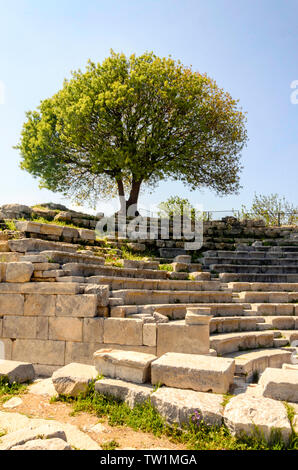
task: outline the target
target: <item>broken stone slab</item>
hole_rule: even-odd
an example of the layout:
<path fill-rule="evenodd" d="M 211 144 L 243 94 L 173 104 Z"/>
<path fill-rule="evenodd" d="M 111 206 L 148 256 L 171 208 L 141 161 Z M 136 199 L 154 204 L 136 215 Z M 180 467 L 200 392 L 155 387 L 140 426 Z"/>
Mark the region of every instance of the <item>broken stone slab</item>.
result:
<path fill-rule="evenodd" d="M 282 365 L 282 369 L 290 370 L 294 370 L 298 372 L 298 364 L 291 364 L 286 363 Z"/>
<path fill-rule="evenodd" d="M 268 442 L 274 430 L 280 431 L 284 441 L 287 443 L 292 432 L 290 424 L 285 407 L 281 402 L 268 398 L 252 396 L 246 393 L 242 393 L 237 396 L 232 398 L 226 406 L 224 413 L 224 423 L 233 435 L 240 436 L 244 433 L 249 436 L 255 435 L 257 430 L 262 433 Z"/>
<path fill-rule="evenodd" d="M 166 420 L 170 424 L 177 423 L 180 425 L 185 424 L 189 424 L 192 416 L 194 415 L 195 411 L 199 412 L 202 419 L 206 424 L 214 426 L 221 426 L 223 419 L 223 399 L 222 395 L 218 394 L 205 393 L 196 391 L 175 388 L 161 387 L 151 395 L 151 403 Z"/>
<path fill-rule="evenodd" d="M 5 278 L 6 282 L 13 283 L 24 283 L 29 282 L 33 273 L 34 269 L 34 267 L 32 263 L 28 262 L 9 262 L 11 263 L 7 263 L 6 268 Z"/>
<path fill-rule="evenodd" d="M 33 380 L 35 376 L 33 365 L 30 363 L 20 362 L 8 360 L 0 360 L 0 376 L 4 376 L 8 377 L 10 383 L 16 382 L 17 383 L 21 383 L 28 382 Z"/>
<path fill-rule="evenodd" d="M 53 450 L 59 451 L 57 450 L 72 450 L 71 446 L 66 442 L 62 439 L 57 438 L 53 438 L 51 439 L 38 439 L 26 442 L 25 444 L 12 447 L 11 449 L 12 451 L 17 450 L 22 450 L 20 451 L 27 450 L 31 451 L 33 450 L 37 450 L 39 451 L 44 450 L 48 451 Z"/>
<path fill-rule="evenodd" d="M 169 323 L 169 318 L 165 315 L 162 314 L 158 312 L 153 312 L 153 317 L 155 321 L 157 324 L 162 323 Z"/>
<path fill-rule="evenodd" d="M 9 433 L 2 437 L 0 443 L 0 450 L 11 450 L 13 447 L 25 444 L 26 442 L 41 438 L 45 439 L 58 438 L 66 441 L 66 435 L 62 427 L 57 424 L 51 423 L 47 423 L 49 424 L 44 424 L 38 427 L 29 426 L 11 433 Z"/>
<path fill-rule="evenodd" d="M 297 370 L 291 370 L 272 368 L 267 368 L 263 373 L 258 383 L 263 387 L 263 396 L 277 400 L 288 401 L 294 403 L 298 403 L 298 375 Z"/>
<path fill-rule="evenodd" d="M 49 397 L 55 397 L 59 396 L 53 384 L 52 378 L 48 378 L 46 379 L 38 379 L 31 384 L 28 388 L 29 393 L 36 395 L 44 396 Z"/>
<path fill-rule="evenodd" d="M 107 396 L 111 396 L 119 400 L 126 402 L 130 408 L 133 408 L 136 404 L 140 404 L 146 401 L 150 396 L 153 391 L 153 387 L 151 385 L 143 384 L 137 384 L 121 380 L 104 378 L 105 379 L 98 380 L 95 384 L 95 390 L 99 393 Z"/>
<path fill-rule="evenodd" d="M 94 352 L 94 358 L 95 366 L 99 374 L 113 378 L 117 378 L 137 383 L 143 383 L 150 381 L 151 363 L 156 359 L 155 355 L 130 351 L 124 351 L 113 349 L 102 349 Z"/>
<path fill-rule="evenodd" d="M 188 389 L 204 392 L 227 393 L 233 381 L 235 366 L 235 361 L 231 359 L 193 354 L 171 353 L 167 353 L 152 363 L 151 372 L 151 380 L 152 384 L 163 384 L 169 387 Z"/>
<path fill-rule="evenodd" d="M 77 397 L 79 394 L 87 392 L 88 386 L 90 382 L 96 378 L 98 374 L 96 370 L 93 366 L 76 363 L 71 363 L 54 372 L 52 376 L 52 381 L 56 391 L 60 395 L 69 395 L 75 397 Z"/>

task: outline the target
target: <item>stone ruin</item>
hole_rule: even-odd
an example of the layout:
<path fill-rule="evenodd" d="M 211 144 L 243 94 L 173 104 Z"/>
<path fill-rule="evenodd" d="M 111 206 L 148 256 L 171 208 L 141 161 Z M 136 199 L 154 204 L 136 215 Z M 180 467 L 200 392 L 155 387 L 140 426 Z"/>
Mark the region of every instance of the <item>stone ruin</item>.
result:
<path fill-rule="evenodd" d="M 298 327 L 298 227 L 285 227 L 266 228 L 259 223 L 257 227 L 247 223 L 225 229 L 233 233 L 233 242 L 227 240 L 223 222 L 210 222 L 204 230 L 214 241 L 207 240 L 198 262 L 192 263 L 191 253 L 184 252 L 171 241 L 153 241 L 158 252 L 155 259 L 131 260 L 124 259 L 119 267 L 105 262 L 111 248 L 120 254 L 121 244 L 126 243 L 131 249 L 142 250 L 152 246 L 152 240 L 138 240 L 135 244 L 128 240 L 97 240 L 91 226 L 82 228 L 15 220 L 17 232 L 0 231 L 0 340 L 4 346 L 5 356 L 0 364 L 0 374 L 21 382 L 40 376 L 51 377 L 58 393 L 76 394 L 86 389 L 87 384 L 99 374 L 105 377 L 96 382 L 96 391 L 123 399 L 131 406 L 150 398 L 152 403 L 169 422 L 187 423 L 195 410 L 200 410 L 206 423 L 219 425 L 224 422 L 233 433 L 252 432 L 255 423 L 268 438 L 273 428 L 278 428 L 286 441 L 290 437 L 291 427 L 283 401 L 298 404 L 298 367 L 297 363 Z M 17 209 L 9 212 L 6 205 L 2 210 L 2 217 L 17 216 Z M 158 269 L 162 262 L 171 263 L 172 271 Z M 225 407 L 223 395 L 228 393 L 235 395 Z M 21 216 L 33 214 L 22 206 Z"/>

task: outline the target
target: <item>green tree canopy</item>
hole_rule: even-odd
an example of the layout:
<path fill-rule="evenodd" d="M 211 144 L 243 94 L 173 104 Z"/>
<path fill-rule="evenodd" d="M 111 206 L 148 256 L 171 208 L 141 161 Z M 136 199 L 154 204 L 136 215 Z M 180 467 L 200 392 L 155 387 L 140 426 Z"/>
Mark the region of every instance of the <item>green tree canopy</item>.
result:
<path fill-rule="evenodd" d="M 204 74 L 197 73 L 170 58 L 160 58 L 152 53 L 145 53 L 141 56 L 118 54 L 111 51 L 111 55 L 100 64 L 89 62 L 85 71 L 73 72 L 71 80 L 65 80 L 62 89 L 52 97 L 41 102 L 37 110 L 28 112 L 18 147 L 22 157 L 21 168 L 39 178 L 41 186 L 74 198 L 78 201 L 87 200 L 95 201 L 100 197 L 112 197 L 118 195 L 126 198 L 126 208 L 137 203 L 142 184 L 152 185 L 169 178 L 182 181 L 192 189 L 208 187 L 220 194 L 236 193 L 239 187 L 240 154 L 246 142 L 245 116 L 238 107 L 238 102 L 217 86 L 216 82 Z"/>

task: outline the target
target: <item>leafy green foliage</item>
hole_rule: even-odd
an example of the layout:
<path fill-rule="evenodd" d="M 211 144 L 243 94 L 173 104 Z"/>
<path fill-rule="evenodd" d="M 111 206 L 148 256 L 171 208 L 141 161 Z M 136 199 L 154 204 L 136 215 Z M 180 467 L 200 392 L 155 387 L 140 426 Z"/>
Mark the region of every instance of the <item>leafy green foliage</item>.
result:
<path fill-rule="evenodd" d="M 27 385 L 25 384 L 19 384 L 15 382 L 11 383 L 9 381 L 8 377 L 4 376 L 0 376 L 0 403 L 2 400 L 2 402 L 7 400 L 11 398 L 12 396 L 17 395 L 26 391 Z"/>
<path fill-rule="evenodd" d="M 233 193 L 239 189 L 240 154 L 246 142 L 245 116 L 238 107 L 238 102 L 217 86 L 216 82 L 204 74 L 197 73 L 170 58 L 160 58 L 152 53 L 145 53 L 138 57 L 134 54 L 129 57 L 111 51 L 111 55 L 100 64 L 89 62 L 85 71 L 73 72 L 70 80 L 65 80 L 63 87 L 53 96 L 41 102 L 37 110 L 28 112 L 18 147 L 22 157 L 21 168 L 40 179 L 40 186 L 74 197 L 78 202 L 88 200 L 94 203 L 98 197 L 109 198 L 117 194 L 124 197 L 129 193 L 128 206 L 137 202 L 142 184 L 153 185 L 168 178 L 181 181 L 193 189 L 203 186 L 209 187 L 221 194 Z"/>
<path fill-rule="evenodd" d="M 267 225 L 278 225 L 279 223 L 292 224 L 298 224 L 298 207 L 287 201 L 285 197 L 281 197 L 276 193 L 267 195 L 255 195 L 250 209 L 243 205 L 242 206 L 240 214 L 241 219 L 257 219 L 255 218 L 263 219 Z"/>

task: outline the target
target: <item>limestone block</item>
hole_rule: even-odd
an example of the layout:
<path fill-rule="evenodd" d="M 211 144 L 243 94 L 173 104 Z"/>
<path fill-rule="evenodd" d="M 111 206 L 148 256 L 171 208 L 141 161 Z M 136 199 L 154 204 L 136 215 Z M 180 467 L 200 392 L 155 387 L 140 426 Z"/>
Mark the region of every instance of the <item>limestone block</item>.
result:
<path fill-rule="evenodd" d="M 83 292 L 83 288 L 79 284 L 66 282 L 62 283 L 36 282 L 29 282 L 27 283 L 0 283 L 0 299 L 2 296 L 2 294 L 35 294 L 52 295 L 56 294 L 65 295 L 71 295 L 78 294 Z"/>
<path fill-rule="evenodd" d="M 60 317 L 49 317 L 49 340 L 71 341 L 75 341 L 80 342 L 83 340 L 83 320 L 78 318 Z"/>
<path fill-rule="evenodd" d="M 131 251 L 136 252 L 144 252 L 146 249 L 146 245 L 142 243 L 128 243 L 127 246 Z"/>
<path fill-rule="evenodd" d="M 28 294 L 30 295 L 25 295 L 24 312 L 24 316 L 45 316 L 47 317 L 55 315 L 56 303 L 56 296 L 54 295 Z"/>
<path fill-rule="evenodd" d="M 36 339 L 41 339 L 45 340 L 49 338 L 49 321 L 48 317 L 37 317 L 36 320 Z"/>
<path fill-rule="evenodd" d="M 98 285 L 90 284 L 85 287 L 84 288 L 84 293 L 87 294 L 94 294 L 98 295 L 98 301 L 99 299 L 98 305 L 105 306 L 107 306 L 109 301 L 109 286 L 107 285 Z"/>
<path fill-rule="evenodd" d="M 198 281 L 206 281 L 210 280 L 210 273 L 208 272 L 191 272 L 191 279 Z"/>
<path fill-rule="evenodd" d="M 163 384 L 170 387 L 190 389 L 204 392 L 227 393 L 234 377 L 235 361 L 231 359 L 218 357 L 214 357 L 196 354 L 167 353 L 152 363 L 151 374 L 151 378 L 152 384 Z"/>
<path fill-rule="evenodd" d="M 94 353 L 94 362 L 98 373 L 108 377 L 120 379 L 138 383 L 143 383 L 150 380 L 150 370 L 151 364 L 156 358 L 156 356 L 148 354 L 134 352 L 132 351 L 124 351 L 108 349 L 102 349 Z"/>
<path fill-rule="evenodd" d="M 143 345 L 143 322 L 140 320 L 129 319 L 123 318 L 108 318 L 104 320 L 104 343 L 120 344 L 125 345 Z"/>
<path fill-rule="evenodd" d="M 78 229 L 79 235 L 82 240 L 89 241 L 93 241 L 97 238 L 96 237 L 95 231 L 91 230 L 83 229 Z"/>
<path fill-rule="evenodd" d="M 156 346 L 157 338 L 157 327 L 155 323 L 144 323 L 143 328 L 143 344 L 147 346 Z"/>
<path fill-rule="evenodd" d="M 40 232 L 41 234 L 52 235 L 59 237 L 62 235 L 63 230 L 63 226 L 50 224 L 41 224 L 40 228 Z"/>
<path fill-rule="evenodd" d="M 21 383 L 34 380 L 35 374 L 33 366 L 31 363 L 27 363 L 8 360 L 3 360 L 5 361 L 0 361 L 0 376 L 7 376 L 10 383 L 16 382 Z"/>
<path fill-rule="evenodd" d="M 31 451 L 36 450 L 40 451 L 44 450 L 49 451 L 72 450 L 71 446 L 64 440 L 59 438 L 53 438 L 49 439 L 37 439 L 29 441 L 22 445 L 18 445 L 11 448 L 12 451 L 19 451 L 17 450 L 24 451 L 28 450 Z"/>
<path fill-rule="evenodd" d="M 119 400 L 126 402 L 130 408 L 133 408 L 136 404 L 140 404 L 145 402 L 150 396 L 153 391 L 153 387 L 151 385 L 143 384 L 137 384 L 117 379 L 109 379 L 105 378 L 98 380 L 95 384 L 95 390 L 99 393 L 107 396 L 111 396 Z"/>
<path fill-rule="evenodd" d="M 34 267 L 32 263 L 26 262 L 12 262 L 7 264 L 6 271 L 6 277 L 5 275 L 6 282 L 19 283 L 24 283 L 29 282 L 33 273 L 34 269 Z"/>
<path fill-rule="evenodd" d="M 269 398 L 296 403 L 298 403 L 298 375 L 297 370 L 282 369 L 272 368 L 267 368 L 263 373 L 258 383 L 263 387 L 262 395 Z"/>
<path fill-rule="evenodd" d="M 32 317 L 16 316 L 12 315 L 10 316 L 5 316 L 3 319 L 3 337 L 12 338 L 24 338 L 22 339 L 36 338 L 36 318 Z"/>
<path fill-rule="evenodd" d="M 22 445 L 29 441 L 40 439 L 41 437 L 45 440 L 53 438 L 58 438 L 66 441 L 66 436 L 64 431 L 62 427 L 55 423 L 48 423 L 50 424 L 45 424 L 39 427 L 34 427 L 33 430 L 30 426 L 11 433 L 9 433 L 1 438 L 0 450 L 11 450 L 13 447 Z"/>
<path fill-rule="evenodd" d="M 99 343 L 103 343 L 104 325 L 104 319 L 102 318 L 84 318 L 83 321 L 83 341 L 86 342 Z"/>
<path fill-rule="evenodd" d="M 180 262 L 174 262 L 173 264 L 172 262 L 173 271 L 176 272 L 189 272 L 189 264 Z"/>
<path fill-rule="evenodd" d="M 169 318 L 165 315 L 162 314 L 158 312 L 153 312 L 153 317 L 155 321 L 157 324 L 162 323 L 169 323 Z"/>
<path fill-rule="evenodd" d="M 65 355 L 65 364 L 74 362 L 92 365 L 94 363 L 93 356 L 94 352 L 104 346 L 100 343 L 84 342 L 66 342 Z"/>
<path fill-rule="evenodd" d="M 12 349 L 13 341 L 10 339 L 4 338 L 0 336 L 0 349 L 1 359 L 3 358 L 6 360 L 11 360 L 12 358 Z"/>
<path fill-rule="evenodd" d="M 190 264 L 191 262 L 191 256 L 187 255 L 179 255 L 174 258 L 174 262 L 181 263 Z"/>
<path fill-rule="evenodd" d="M 12 354 L 12 360 L 21 360 L 30 362 L 34 364 L 60 365 L 64 365 L 65 347 L 65 342 L 63 341 L 36 340 L 32 339 L 29 340 L 25 339 L 16 339 L 14 343 Z"/>
<path fill-rule="evenodd" d="M 8 241 L 0 241 L 0 251 L 1 253 L 6 252 L 4 253 L 9 252 L 10 252 L 10 250 L 9 246 Z M 0 258 L 1 260 L 1 255 Z"/>
<path fill-rule="evenodd" d="M 62 236 L 65 239 L 75 239 L 79 238 L 79 231 L 77 229 L 69 227 L 63 227 Z"/>
<path fill-rule="evenodd" d="M 36 222 L 26 221 L 16 221 L 15 223 L 17 230 L 21 231 L 22 232 L 28 232 L 35 233 L 39 234 L 40 232 L 41 226 L 42 224 Z"/>
<path fill-rule="evenodd" d="M 211 312 L 211 308 L 209 307 L 197 307 L 199 308 L 194 307 L 192 308 L 187 308 L 186 310 L 185 323 L 188 325 L 207 325 L 209 326 L 210 321 L 213 316 Z"/>
<path fill-rule="evenodd" d="M 183 321 L 175 321 L 164 324 L 157 324 L 157 355 L 160 356 L 168 352 L 191 354 L 207 354 L 210 348 L 209 341 L 209 323 L 203 324 L 187 324 Z"/>
<path fill-rule="evenodd" d="M 222 405 L 223 399 L 222 395 L 218 394 L 205 393 L 182 389 L 175 388 L 161 387 L 151 395 L 151 403 L 166 420 L 169 424 L 178 423 L 179 425 L 188 424 L 195 411 L 199 412 L 204 422 L 209 425 L 216 426 L 221 426 L 223 419 L 223 407 Z"/>
<path fill-rule="evenodd" d="M 232 434 L 240 436 L 243 432 L 244 433 L 250 436 L 256 432 L 256 426 L 260 432 L 261 431 L 266 439 L 270 441 L 271 432 L 278 429 L 281 433 L 283 438 L 287 443 L 291 434 L 291 427 L 288 419 L 286 410 L 283 403 L 268 398 L 252 396 L 246 393 L 243 393 L 231 399 L 225 408 L 224 415 L 224 422 Z"/>
<path fill-rule="evenodd" d="M 282 369 L 290 370 L 294 370 L 298 372 L 298 364 L 297 364 L 286 363 L 282 365 Z"/>
<path fill-rule="evenodd" d="M 1 294 L 1 291 L 0 294 L 0 315 L 2 316 L 13 315 L 23 315 L 24 313 L 24 297 L 23 295 L 15 294 Z"/>
<path fill-rule="evenodd" d="M 98 374 L 94 366 L 76 363 L 71 363 L 58 370 L 53 373 L 52 378 L 53 384 L 56 390 L 59 395 L 69 395 L 75 397 L 82 393 L 87 392 L 88 386 L 90 382 L 96 378 Z"/>
<path fill-rule="evenodd" d="M 97 316 L 97 308 L 100 303 L 100 299 L 98 295 L 94 294 L 83 294 L 75 296 L 63 295 L 57 295 L 56 308 L 56 315 L 59 316 L 89 317 L 93 317 Z"/>

